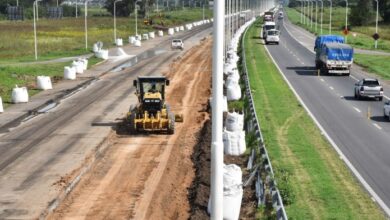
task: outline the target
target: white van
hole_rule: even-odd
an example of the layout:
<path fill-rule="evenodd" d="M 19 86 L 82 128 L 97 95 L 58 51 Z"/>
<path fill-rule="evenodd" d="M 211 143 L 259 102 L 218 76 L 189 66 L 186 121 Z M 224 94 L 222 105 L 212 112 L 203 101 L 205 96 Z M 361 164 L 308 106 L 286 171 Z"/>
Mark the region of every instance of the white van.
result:
<path fill-rule="evenodd" d="M 280 36 L 280 31 L 275 29 L 270 29 L 272 30 L 268 30 L 266 35 L 265 44 L 276 43 L 274 44 L 279 44 Z"/>

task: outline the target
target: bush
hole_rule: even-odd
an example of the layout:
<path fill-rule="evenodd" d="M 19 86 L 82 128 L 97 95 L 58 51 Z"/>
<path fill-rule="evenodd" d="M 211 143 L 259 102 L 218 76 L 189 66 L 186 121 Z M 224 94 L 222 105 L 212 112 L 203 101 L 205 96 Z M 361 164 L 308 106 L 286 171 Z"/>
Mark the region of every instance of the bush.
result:
<path fill-rule="evenodd" d="M 277 176 L 277 180 L 278 180 L 277 184 L 277 188 L 278 188 L 282 198 L 284 206 L 285 205 L 289 205 L 293 203 L 294 203 L 296 195 L 295 194 L 293 189 L 292 184 L 290 181 L 291 173 L 289 170 L 285 169 L 281 168 L 283 169 L 280 169 L 276 172 Z"/>

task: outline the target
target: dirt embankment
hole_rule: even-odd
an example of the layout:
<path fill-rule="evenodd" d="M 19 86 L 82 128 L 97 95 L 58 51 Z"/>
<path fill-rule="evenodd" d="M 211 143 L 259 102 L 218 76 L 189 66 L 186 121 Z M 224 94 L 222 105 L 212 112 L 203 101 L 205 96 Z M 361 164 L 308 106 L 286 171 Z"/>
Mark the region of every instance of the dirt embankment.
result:
<path fill-rule="evenodd" d="M 47 218 L 52 219 L 188 219 L 190 215 L 190 204 L 188 200 L 188 188 L 191 184 L 195 175 L 195 171 L 191 158 L 194 147 L 198 141 L 197 134 L 202 128 L 204 123 L 209 117 L 207 111 L 207 103 L 210 96 L 211 76 L 211 40 L 207 39 L 202 44 L 191 49 L 186 54 L 171 65 L 170 72 L 165 73 L 172 82 L 167 91 L 167 101 L 174 113 L 180 113 L 184 115 L 184 122 L 176 125 L 176 131 L 174 135 L 125 135 L 117 134 L 112 144 L 102 157 L 83 178 L 75 189 L 55 211 Z"/>

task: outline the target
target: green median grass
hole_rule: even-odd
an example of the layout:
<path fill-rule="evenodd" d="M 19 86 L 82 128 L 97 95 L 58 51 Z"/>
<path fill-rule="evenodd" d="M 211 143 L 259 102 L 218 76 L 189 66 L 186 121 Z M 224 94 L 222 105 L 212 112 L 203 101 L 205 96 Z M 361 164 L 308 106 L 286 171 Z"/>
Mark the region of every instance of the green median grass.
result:
<path fill-rule="evenodd" d="M 359 54 L 355 54 L 354 57 L 354 62 L 363 67 L 370 73 L 374 73 L 384 79 L 389 80 L 390 80 L 390 74 L 389 70 L 390 68 L 390 64 L 389 59 L 390 61 L 390 56 L 382 56 L 378 55 L 372 56 L 374 55 Z"/>
<path fill-rule="evenodd" d="M 255 103 L 256 111 L 259 117 L 264 138 L 275 173 L 275 178 L 283 198 L 289 219 L 385 219 L 384 215 L 357 181 L 324 137 L 293 94 L 285 82 L 272 61 L 268 56 L 264 47 L 258 38 L 258 32 L 260 25 L 258 20 L 248 31 L 245 38 L 246 61 L 250 79 L 250 84 Z M 267 214 L 260 209 L 259 219 L 267 219 Z"/>
<path fill-rule="evenodd" d="M 374 45 L 374 41 L 372 37 L 371 37 L 375 32 L 372 27 L 352 27 L 352 31 L 355 35 L 349 34 L 348 37 L 347 42 L 355 48 L 365 49 L 370 50 L 375 50 Z M 318 24 L 316 32 L 315 28 L 315 24 L 313 20 L 313 26 L 305 25 L 301 23 L 301 16 L 299 11 L 293 8 L 285 8 L 289 19 L 292 23 L 304 28 L 314 34 L 319 35 L 321 34 L 320 24 Z M 345 8 L 334 8 L 332 15 L 332 34 L 342 35 L 341 27 L 345 26 Z M 383 51 L 390 52 L 390 25 L 382 25 L 379 32 L 382 37 L 383 38 L 378 40 L 378 49 Z M 322 34 L 329 34 L 329 12 L 328 8 L 324 8 L 323 25 Z M 320 14 L 318 14 L 318 21 L 320 22 Z M 313 17 L 316 15 L 313 13 Z"/>
<path fill-rule="evenodd" d="M 69 66 L 71 62 L 64 62 L 60 63 L 40 64 L 11 65 L 6 65 L 0 66 L 0 94 L 6 107 L 11 103 L 11 97 L 12 89 L 17 85 L 20 87 L 26 86 L 29 90 L 29 95 L 31 96 L 38 93 L 40 91 L 35 88 L 36 80 L 36 76 L 44 75 L 45 76 L 50 76 L 53 82 L 62 79 L 63 76 L 64 66 Z M 97 58 L 91 57 L 88 63 L 89 67 L 101 61 L 102 60 Z"/>

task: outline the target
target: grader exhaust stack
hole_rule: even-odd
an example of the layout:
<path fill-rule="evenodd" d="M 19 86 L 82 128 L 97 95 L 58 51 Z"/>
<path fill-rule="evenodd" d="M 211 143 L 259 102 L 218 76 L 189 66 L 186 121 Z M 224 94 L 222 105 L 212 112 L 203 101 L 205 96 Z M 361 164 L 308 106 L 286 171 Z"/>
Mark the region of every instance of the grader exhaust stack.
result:
<path fill-rule="evenodd" d="M 183 122 L 183 115 L 176 115 L 171 112 L 169 105 L 165 101 L 165 87 L 169 85 L 169 80 L 162 76 L 143 76 L 134 81 L 134 85 L 136 88 L 136 94 L 138 98 L 138 105 L 134 109 L 130 109 L 127 115 L 127 124 L 131 133 L 136 133 L 140 131 L 161 132 L 166 132 L 169 134 L 174 134 L 175 128 L 175 122 Z"/>

